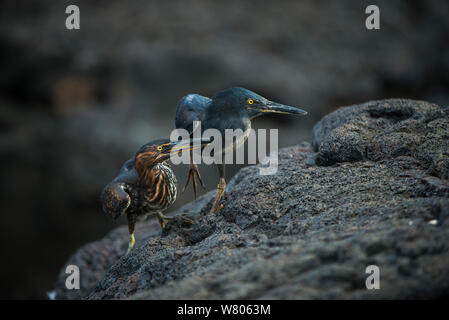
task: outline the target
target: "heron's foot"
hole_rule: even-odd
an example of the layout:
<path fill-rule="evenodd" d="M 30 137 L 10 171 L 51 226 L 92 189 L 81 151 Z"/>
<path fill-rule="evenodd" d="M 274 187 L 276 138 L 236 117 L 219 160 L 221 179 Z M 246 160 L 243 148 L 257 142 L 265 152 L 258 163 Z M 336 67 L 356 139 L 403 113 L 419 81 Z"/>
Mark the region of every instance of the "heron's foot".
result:
<path fill-rule="evenodd" d="M 192 224 L 193 226 L 194 222 L 194 221 L 190 219 L 183 216 L 182 215 L 183 222 L 188 224 Z"/>
<path fill-rule="evenodd" d="M 162 229 L 164 229 L 166 225 L 172 218 L 173 217 L 168 217 L 159 212 L 157 215 L 159 223 L 160 223 Z"/>
<path fill-rule="evenodd" d="M 127 254 L 131 253 L 129 252 L 134 248 L 135 242 L 135 238 L 133 232 L 131 235 L 130 233 L 128 247 L 126 255 Z"/>
<path fill-rule="evenodd" d="M 201 186 L 205 189 L 205 186 L 203 182 L 197 166 L 196 164 L 192 163 L 191 162 L 188 176 L 187 181 L 182 191 L 183 194 L 185 190 L 189 184 L 190 181 L 192 181 L 192 183 L 194 191 L 194 196 L 196 200 L 197 188 L 198 185 L 196 180 L 198 180 Z"/>
<path fill-rule="evenodd" d="M 215 213 L 223 207 L 223 204 L 220 204 L 220 201 L 225 191 L 226 185 L 224 178 L 220 178 L 220 181 L 217 187 L 214 205 L 213 204 L 211 211 L 209 212 L 213 214 Z"/>

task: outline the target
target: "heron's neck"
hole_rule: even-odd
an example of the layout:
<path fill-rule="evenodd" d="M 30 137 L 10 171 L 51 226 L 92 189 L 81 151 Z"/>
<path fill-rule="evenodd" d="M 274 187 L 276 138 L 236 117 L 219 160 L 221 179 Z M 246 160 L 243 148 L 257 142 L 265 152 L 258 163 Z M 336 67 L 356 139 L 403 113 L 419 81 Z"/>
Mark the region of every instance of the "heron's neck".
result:
<path fill-rule="evenodd" d="M 160 178 L 165 179 L 169 176 L 170 176 L 174 175 L 169 165 L 165 160 L 164 162 L 160 163 L 158 163 L 150 167 L 145 167 L 138 171 L 140 183 L 143 185 L 151 186 L 155 184 Z"/>
<path fill-rule="evenodd" d="M 244 114 L 243 115 L 238 112 L 232 110 L 220 112 L 215 113 L 214 110 L 208 110 L 207 117 L 205 123 L 202 123 L 202 131 L 206 130 L 210 128 L 215 128 L 222 131 L 225 129 L 241 129 L 245 132 L 250 126 L 250 120 L 248 116 Z"/>

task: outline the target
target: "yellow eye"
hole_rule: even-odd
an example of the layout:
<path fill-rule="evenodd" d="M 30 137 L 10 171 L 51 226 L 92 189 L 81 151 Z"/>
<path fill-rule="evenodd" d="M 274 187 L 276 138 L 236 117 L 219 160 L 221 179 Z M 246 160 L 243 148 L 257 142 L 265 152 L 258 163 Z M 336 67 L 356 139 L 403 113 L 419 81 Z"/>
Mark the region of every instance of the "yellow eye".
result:
<path fill-rule="evenodd" d="M 254 102 L 252 99 L 249 99 L 248 102 L 248 104 L 252 105 Z"/>
<path fill-rule="evenodd" d="M 159 151 L 162 151 L 163 147 L 162 149 L 162 146 L 157 146 L 157 148 L 155 148 Z"/>

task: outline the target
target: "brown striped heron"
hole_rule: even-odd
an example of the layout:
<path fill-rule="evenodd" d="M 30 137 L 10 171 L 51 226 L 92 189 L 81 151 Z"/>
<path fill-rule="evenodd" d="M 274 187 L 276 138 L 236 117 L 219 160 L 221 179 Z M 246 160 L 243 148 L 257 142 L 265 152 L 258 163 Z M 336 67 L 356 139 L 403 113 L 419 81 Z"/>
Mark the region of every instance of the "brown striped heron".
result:
<path fill-rule="evenodd" d="M 110 182 L 103 190 L 101 194 L 101 198 L 103 211 L 115 219 L 126 213 L 127 217 L 129 233 L 129 239 L 128 252 L 131 251 L 135 244 L 134 230 L 138 217 L 143 216 L 148 217 L 157 216 L 162 229 L 171 218 L 166 216 L 162 213 L 175 202 L 177 194 L 177 181 L 175 176 L 168 163 L 171 152 L 181 152 L 187 150 L 191 150 L 198 146 L 206 145 L 211 139 L 192 139 L 185 141 L 177 141 L 173 142 L 167 139 L 160 139 L 152 141 L 142 146 L 133 158 L 126 161 L 121 168 L 117 177 Z"/>

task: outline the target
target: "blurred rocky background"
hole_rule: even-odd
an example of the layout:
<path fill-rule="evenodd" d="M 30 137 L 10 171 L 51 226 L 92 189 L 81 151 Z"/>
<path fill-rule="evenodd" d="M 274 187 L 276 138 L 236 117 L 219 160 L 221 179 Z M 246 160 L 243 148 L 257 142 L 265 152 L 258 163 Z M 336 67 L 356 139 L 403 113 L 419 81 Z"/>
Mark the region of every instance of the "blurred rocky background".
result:
<path fill-rule="evenodd" d="M 228 1 L 224 2 L 200 1 L 81 1 L 19 0 L 0 2 L 0 108 L 1 204 L 1 231 L 2 254 L 1 275 L 1 298 L 46 298 L 45 293 L 53 288 L 57 273 L 70 254 L 83 244 L 101 238 L 124 220 L 114 224 L 100 209 L 99 194 L 102 188 L 117 172 L 122 163 L 133 155 L 139 146 L 151 139 L 169 135 L 172 129 L 176 102 L 185 94 L 194 92 L 209 96 L 224 88 L 236 85 L 246 87 L 276 101 L 301 107 L 309 111 L 311 116 L 299 119 L 281 116 L 273 116 L 257 119 L 253 126 L 257 128 L 279 128 L 279 146 L 284 147 L 312 138 L 311 127 L 324 115 L 340 106 L 389 97 L 415 98 L 445 106 L 449 104 L 449 2 L 442 0 L 420 1 Z M 365 27 L 365 9 L 368 4 L 378 4 L 381 12 L 381 31 L 368 31 Z M 81 30 L 65 29 L 65 7 L 70 4 L 79 5 L 81 13 Z M 217 176 L 214 168 L 199 166 L 209 190 L 215 187 Z M 193 198 L 190 188 L 176 203 L 175 209 Z M 186 167 L 175 168 L 180 186 L 186 179 Z M 235 166 L 228 173 L 228 179 L 240 168 Z"/>

